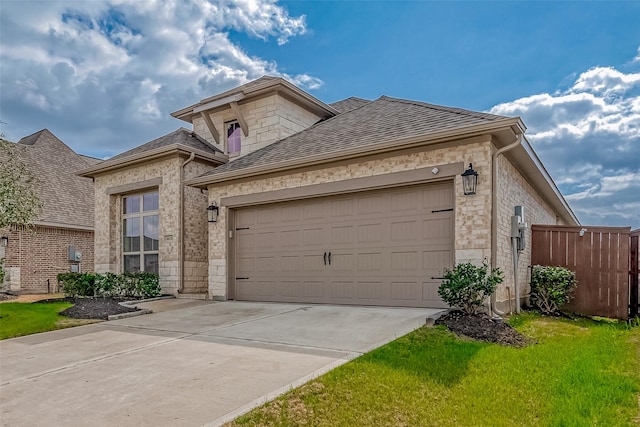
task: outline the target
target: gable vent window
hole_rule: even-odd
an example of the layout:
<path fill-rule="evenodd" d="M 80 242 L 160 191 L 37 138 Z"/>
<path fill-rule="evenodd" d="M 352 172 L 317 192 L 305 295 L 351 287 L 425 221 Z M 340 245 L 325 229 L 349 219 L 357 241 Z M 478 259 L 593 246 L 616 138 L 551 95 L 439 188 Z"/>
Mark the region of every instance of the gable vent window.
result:
<path fill-rule="evenodd" d="M 240 124 L 237 121 L 226 123 L 226 129 L 228 153 L 230 155 L 236 155 L 240 154 L 241 148 L 241 133 L 242 133 Z"/>
<path fill-rule="evenodd" d="M 123 272 L 133 272 L 144 271 L 157 274 L 159 261 L 159 195 L 157 191 L 143 194 L 127 196 L 123 198 Z"/>

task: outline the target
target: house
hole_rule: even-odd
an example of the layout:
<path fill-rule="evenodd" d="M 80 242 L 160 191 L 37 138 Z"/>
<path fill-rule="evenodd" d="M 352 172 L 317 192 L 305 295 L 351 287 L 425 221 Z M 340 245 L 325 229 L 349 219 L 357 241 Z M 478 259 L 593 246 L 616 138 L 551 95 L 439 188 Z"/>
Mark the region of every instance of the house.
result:
<path fill-rule="evenodd" d="M 99 162 L 100 160 L 78 154 L 46 128 L 18 141 L 17 146 L 26 165 L 36 177 L 35 190 L 44 207 L 30 228 L 11 227 L 0 230 L 3 244 L 0 248 L 0 258 L 5 258 L 4 267 L 7 272 L 5 287 L 9 290 L 22 293 L 47 293 L 56 291 L 58 273 L 73 271 L 92 271 L 94 267 L 93 253 L 94 233 L 94 192 L 91 179 L 79 177 L 76 172 Z"/>
<path fill-rule="evenodd" d="M 517 206 L 522 221 L 532 224 L 578 224 L 576 218 L 524 136 L 525 126 L 520 119 L 383 96 L 371 101 L 353 97 L 328 105 L 283 79 L 267 76 L 178 110 L 171 115 L 190 124 L 191 130 L 181 129 L 82 171 L 81 176 L 94 178 L 96 195 L 96 270 L 117 272 L 140 269 L 158 271 L 164 293 L 200 295 L 209 299 L 429 307 L 444 307 L 436 291 L 445 270 L 462 261 L 487 261 L 505 271 L 505 282 L 495 294 L 496 307 L 506 307 L 514 296 L 514 270 L 525 284 L 530 257 L 530 229 L 521 227 L 524 234 L 517 269 L 512 268 L 512 217 Z M 461 174 L 477 173 L 477 188 L 466 196 Z"/>

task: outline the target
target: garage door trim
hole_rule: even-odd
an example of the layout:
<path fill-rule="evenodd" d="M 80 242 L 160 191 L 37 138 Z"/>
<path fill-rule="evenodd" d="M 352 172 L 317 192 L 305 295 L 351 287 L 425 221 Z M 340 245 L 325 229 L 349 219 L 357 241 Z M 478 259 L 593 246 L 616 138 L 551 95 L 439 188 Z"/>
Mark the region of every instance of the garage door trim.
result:
<path fill-rule="evenodd" d="M 404 171 L 318 184 L 313 184 L 301 187 L 270 191 L 244 195 L 225 197 L 221 198 L 220 205 L 229 208 L 245 207 L 271 203 L 335 195 L 400 186 L 435 182 L 450 179 L 464 172 L 464 162 L 457 162 L 440 165 L 434 165 L 422 168 Z M 437 173 L 433 173 L 433 169 L 437 169 Z"/>
<path fill-rule="evenodd" d="M 238 232 L 234 230 L 236 226 L 241 227 L 235 222 L 237 209 L 229 208 L 227 212 L 228 224 L 230 232 L 227 234 L 229 255 L 229 261 L 226 267 L 228 275 L 227 288 L 227 294 L 229 299 L 235 299 L 240 296 L 236 294 L 237 288 L 236 267 L 237 259 L 236 244 L 235 239 L 239 237 Z M 451 190 L 451 194 L 454 198 L 453 202 L 455 205 L 455 180 L 450 177 L 447 180 L 444 176 L 443 179 L 431 180 L 427 183 L 412 183 L 380 188 L 371 188 L 362 190 L 355 192 L 344 192 L 318 196 L 311 198 L 306 198 L 306 200 L 315 199 L 324 199 L 328 197 L 362 193 L 372 193 L 383 190 L 408 188 L 434 184 L 437 185 L 442 183 L 449 182 L 448 186 Z M 253 206 L 238 207 L 238 210 L 255 207 Z M 278 201 L 269 204 L 279 204 L 284 202 Z M 239 274 L 239 276 L 246 276 L 246 274 Z M 266 205 L 266 203 L 255 206 Z M 233 235 L 233 240 L 230 239 Z"/>

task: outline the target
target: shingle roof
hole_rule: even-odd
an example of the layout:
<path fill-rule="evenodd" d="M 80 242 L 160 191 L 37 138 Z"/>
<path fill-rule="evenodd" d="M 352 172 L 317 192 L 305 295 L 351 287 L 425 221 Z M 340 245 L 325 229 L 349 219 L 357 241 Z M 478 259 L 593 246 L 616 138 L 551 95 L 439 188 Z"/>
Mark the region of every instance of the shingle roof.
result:
<path fill-rule="evenodd" d="M 330 104 L 329 105 L 337 110 L 341 113 L 348 112 L 361 107 L 371 102 L 370 100 L 366 100 L 361 98 L 354 97 L 350 97 Z"/>
<path fill-rule="evenodd" d="M 202 176 L 214 176 L 225 172 L 236 171 L 250 167 L 277 165 L 278 163 L 316 155 L 329 155 L 349 149 L 414 137 L 428 136 L 440 132 L 465 128 L 507 119 L 507 117 L 483 113 L 382 96 L 378 99 L 314 125 L 298 133 L 271 144 L 261 149 L 232 161 L 209 172 Z"/>
<path fill-rule="evenodd" d="M 79 177 L 74 173 L 91 165 L 87 158 L 76 153 L 46 128 L 22 139 L 17 143 L 24 161 L 37 177 L 36 191 L 43 204 L 43 209 L 36 221 L 87 227 L 94 227 L 94 191 L 93 184 L 91 179 Z"/>
<path fill-rule="evenodd" d="M 195 133 L 185 128 L 181 127 L 175 131 L 155 139 L 137 147 L 108 159 L 109 161 L 117 159 L 121 159 L 155 149 L 175 144 L 181 144 L 189 147 L 195 149 L 211 153 L 222 153 L 222 152 L 206 140 Z"/>

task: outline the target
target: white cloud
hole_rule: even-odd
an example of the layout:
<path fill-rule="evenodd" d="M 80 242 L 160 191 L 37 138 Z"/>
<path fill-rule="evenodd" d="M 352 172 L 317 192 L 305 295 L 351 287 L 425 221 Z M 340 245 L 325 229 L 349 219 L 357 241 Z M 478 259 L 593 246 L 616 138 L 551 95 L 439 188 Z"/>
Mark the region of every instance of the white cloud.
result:
<path fill-rule="evenodd" d="M 280 71 L 276 63 L 249 54 L 231 39 L 230 32 L 241 32 L 269 43 L 283 44 L 306 31 L 305 16 L 293 17 L 274 0 L 215 1 L 211 0 L 103 0 L 87 2 L 69 1 L 44 2 L 27 0 L 4 2 L 0 14 L 0 60 L 2 64 L 0 83 L 3 128 L 8 137 L 14 140 L 47 126 L 76 149 L 103 157 L 117 153 L 174 129 L 183 124 L 170 118 L 169 113 L 205 97 L 267 74 L 281 76 L 307 89 L 318 89 L 323 81 L 304 73 L 287 74 Z"/>
<path fill-rule="evenodd" d="M 490 111 L 495 114 L 511 116 L 521 116 L 528 127 L 527 136 L 565 195 L 582 223 L 598 225 L 630 225 L 636 228 L 640 227 L 640 212 L 637 208 L 640 204 L 640 72 L 626 73 L 610 67 L 595 67 L 578 75 L 569 89 L 551 94 L 547 93 L 533 95 L 495 106 Z"/>

